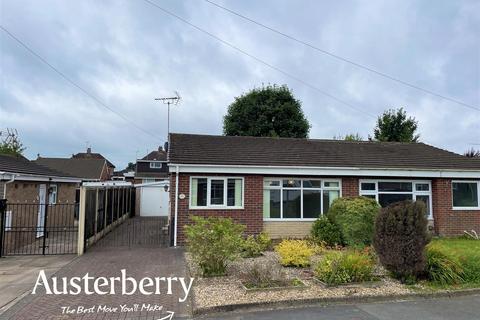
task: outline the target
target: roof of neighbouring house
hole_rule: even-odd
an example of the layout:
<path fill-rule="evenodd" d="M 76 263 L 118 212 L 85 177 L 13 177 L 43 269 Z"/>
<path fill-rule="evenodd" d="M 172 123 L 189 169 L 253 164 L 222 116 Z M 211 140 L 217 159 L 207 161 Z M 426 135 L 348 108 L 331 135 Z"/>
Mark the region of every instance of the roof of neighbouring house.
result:
<path fill-rule="evenodd" d="M 141 159 L 141 160 L 152 161 L 167 161 L 167 152 L 162 149 L 164 148 L 160 147 L 158 149 L 151 152 Z"/>
<path fill-rule="evenodd" d="M 295 166 L 336 168 L 399 169 L 409 169 L 434 170 L 438 169 L 469 170 L 480 171 L 480 159 L 470 158 L 463 156 L 422 143 L 377 142 L 373 141 L 354 141 L 257 137 L 223 136 L 184 134 L 170 134 L 169 163 L 177 164 L 236 165 L 259 166 Z"/>
<path fill-rule="evenodd" d="M 87 152 L 82 152 L 75 154 L 72 155 L 72 158 L 75 159 L 101 159 L 107 161 L 107 165 L 110 167 L 116 168 L 115 167 L 109 160 L 105 158 L 102 154 L 98 153 L 91 152 L 91 148 L 89 148 L 88 147 Z"/>
<path fill-rule="evenodd" d="M 72 178 L 73 176 L 41 165 L 33 161 L 31 161 L 22 156 L 4 155 L 0 155 L 0 172 L 4 172 L 16 174 L 22 174 L 43 176 L 54 177 L 59 177 Z"/>
<path fill-rule="evenodd" d="M 88 180 L 96 180 L 101 179 L 102 173 L 105 163 L 106 159 L 101 159 L 91 158 L 87 159 L 65 158 L 49 158 L 39 157 L 35 162 L 41 165 L 57 171 L 63 172 L 72 176 Z"/>

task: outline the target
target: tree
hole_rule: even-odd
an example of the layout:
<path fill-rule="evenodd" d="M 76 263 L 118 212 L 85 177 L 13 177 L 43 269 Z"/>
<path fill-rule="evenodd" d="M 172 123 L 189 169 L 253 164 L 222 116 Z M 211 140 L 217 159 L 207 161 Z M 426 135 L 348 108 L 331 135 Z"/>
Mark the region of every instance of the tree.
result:
<path fill-rule="evenodd" d="M 128 162 L 128 164 L 126 168 L 127 171 L 134 171 L 136 166 L 135 163 L 131 162 Z"/>
<path fill-rule="evenodd" d="M 418 142 L 419 136 L 416 132 L 417 131 L 418 123 L 413 117 L 407 117 L 407 115 L 403 108 L 398 109 L 390 109 L 384 112 L 382 116 L 378 117 L 376 126 L 374 130 L 374 136 L 375 140 L 380 141 L 409 142 Z"/>
<path fill-rule="evenodd" d="M 25 148 L 19 139 L 17 130 L 13 129 L 8 129 L 5 131 L 0 131 L 0 154 L 5 154 L 10 155 L 21 156 Z"/>
<path fill-rule="evenodd" d="M 465 152 L 464 155 L 464 156 L 473 158 L 478 157 L 480 157 L 480 150 L 476 150 L 472 148 L 471 149 Z"/>
<path fill-rule="evenodd" d="M 224 118 L 223 130 L 225 135 L 230 136 L 246 136 L 281 137 L 304 138 L 308 136 L 310 125 L 302 110 L 300 101 L 295 99 L 291 91 L 287 86 L 268 86 L 254 89 L 247 93 L 235 98 L 235 101 L 228 107 L 228 111 Z"/>
<path fill-rule="evenodd" d="M 357 133 L 351 133 L 344 136 L 338 135 L 340 136 L 334 136 L 333 139 L 336 140 L 354 141 L 363 141 L 363 137 L 361 136 Z"/>

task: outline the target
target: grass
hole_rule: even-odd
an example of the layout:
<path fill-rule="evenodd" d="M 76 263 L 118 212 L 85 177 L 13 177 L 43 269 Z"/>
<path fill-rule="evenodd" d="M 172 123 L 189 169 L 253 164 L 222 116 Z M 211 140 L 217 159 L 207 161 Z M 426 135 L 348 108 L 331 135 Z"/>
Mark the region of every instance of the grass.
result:
<path fill-rule="evenodd" d="M 428 284 L 433 288 L 469 288 L 480 287 L 480 240 L 477 240 L 460 237 L 461 238 L 440 238 L 432 240 L 430 245 L 440 250 L 447 255 L 458 258 L 464 271 L 464 281 L 458 285 L 443 285 L 432 283 Z"/>

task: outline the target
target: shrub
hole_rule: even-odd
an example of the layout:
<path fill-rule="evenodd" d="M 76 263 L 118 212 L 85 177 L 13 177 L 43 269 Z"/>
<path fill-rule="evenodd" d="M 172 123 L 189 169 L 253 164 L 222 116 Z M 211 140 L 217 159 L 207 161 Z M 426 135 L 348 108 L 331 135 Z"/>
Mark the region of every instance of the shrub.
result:
<path fill-rule="evenodd" d="M 250 235 L 245 239 L 242 246 L 243 250 L 242 254 L 244 258 L 245 257 L 255 257 L 259 256 L 271 246 L 271 240 L 267 233 L 263 232 L 256 236 Z"/>
<path fill-rule="evenodd" d="M 245 287 L 250 288 L 258 288 L 279 287 L 286 286 L 290 285 L 290 281 L 287 278 L 285 271 L 283 271 L 279 265 L 273 264 L 275 265 L 266 264 L 256 261 L 240 273 L 240 278 Z"/>
<path fill-rule="evenodd" d="M 402 201 L 391 205 L 382 209 L 376 220 L 375 227 L 374 248 L 383 266 L 393 274 L 397 278 L 403 282 L 408 282 L 413 281 L 425 270 L 425 255 L 424 250 L 429 241 L 427 230 L 426 206 L 423 202 Z"/>
<path fill-rule="evenodd" d="M 328 246 L 332 247 L 343 244 L 342 235 L 340 228 L 335 224 L 330 221 L 326 216 L 321 216 L 316 220 L 312 226 L 311 230 L 311 234 L 312 240 L 316 243 L 323 243 Z"/>
<path fill-rule="evenodd" d="M 310 265 L 310 259 L 314 252 L 314 250 L 309 246 L 307 241 L 303 240 L 284 240 L 275 247 L 275 251 L 280 255 L 280 263 L 284 266 L 302 267 L 306 267 Z"/>
<path fill-rule="evenodd" d="M 195 216 L 191 218 L 194 224 L 185 226 L 185 232 L 187 244 L 187 248 L 193 259 L 200 267 L 204 276 L 216 276 L 225 274 L 228 262 L 235 260 L 241 252 L 243 240 L 242 236 L 245 226 L 240 224 L 235 223 L 230 219 L 226 218 L 212 217 L 204 218 Z"/>
<path fill-rule="evenodd" d="M 460 261 L 458 258 L 435 246 L 429 245 L 426 250 L 426 274 L 429 280 L 438 284 L 443 285 L 460 284 L 464 279 L 464 271 Z"/>
<path fill-rule="evenodd" d="M 349 246 L 366 246 L 371 244 L 373 238 L 375 218 L 379 211 L 380 207 L 378 203 L 373 199 L 362 197 L 345 197 L 336 199 L 329 210 L 328 217 L 332 223 L 336 224 L 340 228 L 344 243 Z"/>
<path fill-rule="evenodd" d="M 349 251 L 343 252 L 337 251 L 333 251 L 326 254 L 323 258 L 317 265 L 315 269 L 315 274 L 318 279 L 328 284 L 333 285 L 356 282 L 370 281 L 374 279 L 373 274 L 375 263 L 373 259 L 367 254 L 355 251 Z"/>

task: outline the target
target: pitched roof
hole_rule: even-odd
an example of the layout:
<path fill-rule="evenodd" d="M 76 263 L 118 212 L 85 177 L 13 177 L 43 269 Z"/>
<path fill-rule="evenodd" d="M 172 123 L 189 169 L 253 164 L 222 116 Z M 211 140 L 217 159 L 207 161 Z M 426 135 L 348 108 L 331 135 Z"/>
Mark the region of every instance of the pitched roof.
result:
<path fill-rule="evenodd" d="M 54 170 L 31 161 L 22 156 L 0 155 L 0 171 L 11 173 L 34 175 L 53 177 L 65 177 L 70 178 L 74 176 L 68 174 Z"/>
<path fill-rule="evenodd" d="M 35 162 L 41 165 L 49 168 L 55 170 L 80 178 L 90 180 L 96 180 L 101 179 L 101 175 L 105 164 L 106 159 L 98 159 L 92 158 L 86 159 L 64 158 L 49 158 L 39 157 Z"/>
<path fill-rule="evenodd" d="M 169 162 L 176 164 L 242 165 L 269 166 L 345 167 L 388 169 L 438 169 L 471 170 L 480 171 L 480 159 L 469 158 L 422 143 L 409 143 L 362 141 L 321 140 L 317 139 L 275 138 L 200 135 L 186 134 L 170 134 Z"/>
<path fill-rule="evenodd" d="M 93 153 L 89 151 L 87 152 L 83 152 L 75 154 L 72 155 L 72 158 L 75 159 L 101 159 L 107 161 L 107 165 L 110 167 L 116 168 L 115 167 L 108 159 L 107 159 L 102 155 L 99 153 Z"/>
<path fill-rule="evenodd" d="M 151 152 L 141 159 L 141 160 L 154 161 L 167 161 L 167 152 L 165 151 L 160 147 L 159 149 Z"/>

